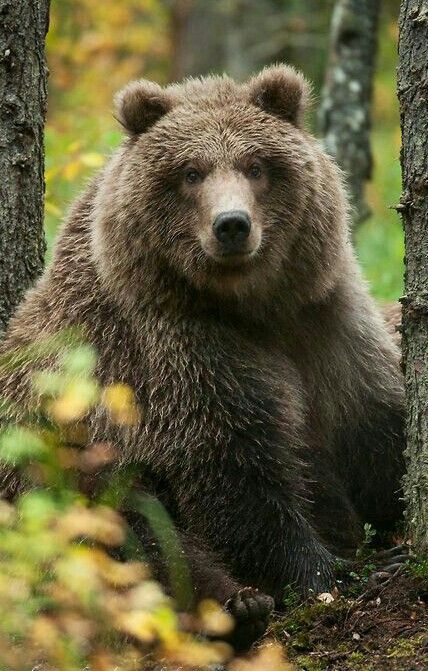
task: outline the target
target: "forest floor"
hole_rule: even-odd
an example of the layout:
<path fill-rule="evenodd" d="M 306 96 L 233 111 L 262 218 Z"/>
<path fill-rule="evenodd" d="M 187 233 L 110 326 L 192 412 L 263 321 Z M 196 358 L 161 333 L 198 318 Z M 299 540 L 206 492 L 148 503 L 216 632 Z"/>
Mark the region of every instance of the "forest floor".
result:
<path fill-rule="evenodd" d="M 333 594 L 334 600 L 326 604 L 318 600 L 289 607 L 286 614 L 277 619 L 271 626 L 270 636 L 281 642 L 285 649 L 289 661 L 300 671 L 428 671 L 428 562 L 424 561 L 417 569 L 410 569 L 383 584 L 372 587 L 366 582 L 352 588 L 342 594 Z"/>

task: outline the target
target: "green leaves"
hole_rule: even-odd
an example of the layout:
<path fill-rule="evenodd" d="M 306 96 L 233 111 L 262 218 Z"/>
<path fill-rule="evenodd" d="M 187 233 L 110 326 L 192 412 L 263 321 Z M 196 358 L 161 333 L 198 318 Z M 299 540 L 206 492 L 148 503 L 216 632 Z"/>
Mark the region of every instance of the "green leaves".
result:
<path fill-rule="evenodd" d="M 17 426 L 13 426 L 6 429 L 0 438 L 0 460 L 13 466 L 22 465 L 31 460 L 42 460 L 47 454 L 49 448 L 38 433 L 28 428 Z"/>

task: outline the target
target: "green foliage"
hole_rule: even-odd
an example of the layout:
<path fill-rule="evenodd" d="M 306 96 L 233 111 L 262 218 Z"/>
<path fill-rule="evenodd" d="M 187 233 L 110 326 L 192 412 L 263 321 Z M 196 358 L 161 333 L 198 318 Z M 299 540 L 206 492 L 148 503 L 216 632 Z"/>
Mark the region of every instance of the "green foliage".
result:
<path fill-rule="evenodd" d="M 132 424 L 138 416 L 133 392 L 122 383 L 101 388 L 94 376 L 96 358 L 92 348 L 80 343 L 64 349 L 64 342 L 59 339 L 40 348 L 56 358 L 56 370 L 40 371 L 34 376 L 34 386 L 42 400 L 28 422 L 7 426 L 0 435 L 0 458 L 3 468 L 13 467 L 19 472 L 27 490 L 12 504 L 0 500 L 0 667 L 2 671 L 28 671 L 40 663 L 62 671 L 81 671 L 84 667 L 102 671 L 147 669 L 146 662 L 162 659 L 165 670 L 181 665 L 205 666 L 222 662 L 232 655 L 226 643 L 198 640 L 195 633 L 202 631 L 220 638 L 233 627 L 231 619 L 215 602 L 201 602 L 188 616 L 186 627 L 182 626 L 176 604 L 151 577 L 148 567 L 134 556 L 129 557 L 131 546 L 127 541 L 130 531 L 120 513 L 107 505 L 113 487 L 117 493 L 119 481 L 114 476 L 116 454 L 108 444 L 91 444 L 84 439 L 80 449 L 66 438 L 83 432 L 85 420 L 92 410 L 108 412 L 115 424 Z M 181 567 L 179 576 L 171 567 L 172 585 L 183 602 L 184 587 L 191 593 L 190 579 L 177 535 L 165 511 L 158 502 L 140 497 L 135 508 L 145 514 L 155 534 L 161 539 L 167 565 Z M 88 477 L 95 480 L 106 467 L 112 473 L 106 487 L 89 499 L 81 485 Z M 129 497 L 134 478 L 133 469 L 123 469 L 118 503 Z M 128 562 L 119 562 L 111 557 L 121 549 L 128 553 Z"/>
<path fill-rule="evenodd" d="M 137 486 L 142 466 L 119 467 L 115 447 L 107 443 L 91 443 L 86 425 L 92 412 L 108 414 L 113 425 L 130 427 L 142 416 L 131 389 L 120 382 L 102 387 L 95 378 L 96 353 L 78 337 L 68 334 L 39 343 L 37 348 L 17 354 L 14 360 L 34 363 L 48 359 L 53 362 L 48 370 L 42 368 L 35 373 L 33 381 L 38 405 L 17 425 L 10 424 L 0 432 L 0 462 L 3 469 L 13 467 L 26 487 L 13 503 L 0 500 L 0 671 L 28 671 L 35 668 L 60 671 L 135 671 L 193 669 L 208 670 L 233 658 L 232 648 L 223 640 L 233 628 L 233 619 L 215 602 L 209 599 L 192 604 L 193 588 L 186 559 L 173 523 L 159 501 L 142 493 Z M 144 549 L 120 513 L 121 508 L 144 516 L 158 541 L 170 577 L 171 597 L 153 577 L 144 559 Z M 291 671 L 278 645 L 272 644 L 247 661 L 233 660 L 230 671 Z M 0 364 L 11 368 L 13 361 L 6 357 Z M 116 561 L 117 556 L 127 556 L 127 561 Z"/>
<path fill-rule="evenodd" d="M 54 113 L 49 117 L 45 135 L 46 153 L 46 167 L 45 228 L 48 246 L 48 260 L 50 257 L 53 244 L 60 224 L 66 214 L 70 204 L 95 170 L 104 164 L 105 158 L 120 141 L 121 133 L 112 116 L 104 110 L 102 114 L 89 113 L 81 116 L 78 108 L 68 113 L 58 110 L 59 119 Z"/>
<path fill-rule="evenodd" d="M 367 557 L 370 553 L 369 547 L 377 533 L 373 526 L 369 523 L 365 523 L 363 527 L 364 535 L 361 545 L 356 552 L 356 558 L 360 559 L 364 557 Z"/>
<path fill-rule="evenodd" d="M 368 199 L 373 213 L 369 220 L 360 226 L 356 235 L 356 247 L 359 260 L 374 296 L 383 301 L 397 300 L 402 294 L 403 278 L 404 239 L 400 219 L 393 207 L 398 203 L 401 191 L 401 174 L 398 156 L 399 154 L 398 129 L 396 125 L 382 129 L 375 126 L 372 137 L 375 162 L 373 180 L 368 189 Z"/>
<path fill-rule="evenodd" d="M 397 12 L 392 6 L 389 13 L 385 7 L 380 28 L 380 38 L 378 62 L 376 72 L 374 96 L 375 100 L 372 139 L 374 159 L 373 179 L 368 188 L 368 200 L 373 212 L 372 217 L 359 228 L 356 237 L 356 244 L 358 256 L 375 298 L 385 301 L 395 300 L 402 295 L 403 279 L 404 240 L 400 218 L 393 208 L 399 202 L 401 191 L 401 174 L 399 155 L 401 141 L 400 136 L 398 100 L 396 94 L 396 47 L 398 35 L 397 20 Z"/>
<path fill-rule="evenodd" d="M 416 578 L 422 580 L 426 582 L 428 588 L 428 557 L 418 557 L 413 561 L 409 562 L 408 567 L 411 574 Z"/>
<path fill-rule="evenodd" d="M 303 671 L 326 671 L 327 667 L 327 661 L 318 659 L 311 658 L 310 656 L 305 656 L 303 655 L 298 657 L 297 664 L 297 668 Z"/>
<path fill-rule="evenodd" d="M 155 533 L 158 542 L 165 560 L 169 569 L 169 581 L 177 603 L 177 606 L 182 609 L 189 608 L 193 603 L 193 598 L 191 580 L 189 570 L 175 529 L 166 511 L 156 498 L 145 496 L 134 497 L 134 508 L 143 514 L 150 524 Z"/>
<path fill-rule="evenodd" d="M 296 607 L 300 603 L 301 599 L 300 595 L 296 591 L 291 585 L 287 585 L 284 589 L 283 598 L 282 600 L 285 610 L 288 611 Z"/>

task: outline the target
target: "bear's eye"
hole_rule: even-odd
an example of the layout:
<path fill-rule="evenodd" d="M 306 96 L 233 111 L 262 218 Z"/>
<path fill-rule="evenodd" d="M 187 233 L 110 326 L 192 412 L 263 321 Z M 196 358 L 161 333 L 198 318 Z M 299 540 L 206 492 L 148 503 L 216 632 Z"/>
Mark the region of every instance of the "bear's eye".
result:
<path fill-rule="evenodd" d="M 250 167 L 248 173 L 250 178 L 257 179 L 259 179 L 262 175 L 262 169 L 259 163 L 253 163 Z"/>
<path fill-rule="evenodd" d="M 201 175 L 196 169 L 192 168 L 191 168 L 186 171 L 185 176 L 185 181 L 189 184 L 193 184 L 191 185 L 198 183 L 202 180 L 202 176 Z"/>

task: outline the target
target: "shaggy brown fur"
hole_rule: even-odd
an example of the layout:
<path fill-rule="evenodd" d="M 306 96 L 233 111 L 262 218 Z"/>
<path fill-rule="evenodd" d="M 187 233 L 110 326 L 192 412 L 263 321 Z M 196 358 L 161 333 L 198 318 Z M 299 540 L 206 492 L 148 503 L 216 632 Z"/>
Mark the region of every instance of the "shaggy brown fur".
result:
<path fill-rule="evenodd" d="M 401 334 L 402 316 L 402 312 L 400 303 L 389 303 L 381 306 L 381 312 L 385 321 L 388 331 L 392 336 L 395 343 L 400 347 L 401 341 Z"/>
<path fill-rule="evenodd" d="M 203 550 L 191 553 L 198 588 L 225 601 L 242 585 L 256 586 L 280 602 L 285 584 L 294 582 L 302 592 L 323 591 L 332 586 L 334 556 L 347 554 L 359 541 L 361 522 L 372 522 L 377 529 L 395 522 L 400 516 L 399 494 L 402 463 L 403 396 L 397 351 L 366 289 L 348 237 L 348 208 L 338 168 L 300 124 L 309 89 L 302 76 L 286 66 L 276 66 L 240 86 L 226 77 L 210 77 L 164 88 L 144 81 L 131 84 L 117 97 L 117 116 L 130 135 L 72 209 L 57 243 L 53 261 L 10 325 L 4 349 L 16 348 L 70 325 L 80 325 L 99 353 L 98 374 L 103 383 L 122 380 L 133 387 L 145 411 L 141 425 L 118 434 L 101 417 L 92 417 L 93 438 L 113 438 L 121 450 L 122 462 L 137 461 L 180 529 L 216 553 L 233 577 L 218 567 L 212 581 Z M 252 228 L 239 249 L 227 254 L 212 230 L 216 216 L 225 210 L 245 211 Z M 2 380 L 4 391 L 22 398 L 28 369 Z"/>

